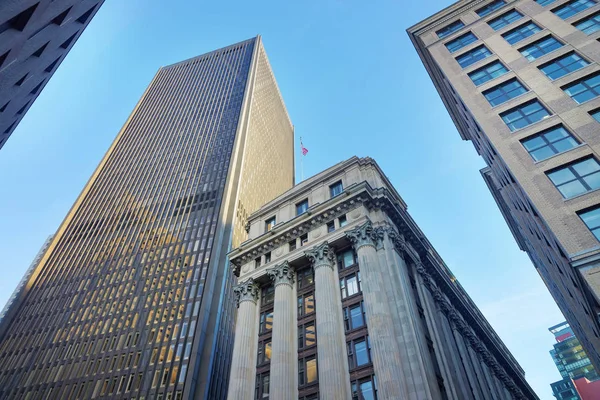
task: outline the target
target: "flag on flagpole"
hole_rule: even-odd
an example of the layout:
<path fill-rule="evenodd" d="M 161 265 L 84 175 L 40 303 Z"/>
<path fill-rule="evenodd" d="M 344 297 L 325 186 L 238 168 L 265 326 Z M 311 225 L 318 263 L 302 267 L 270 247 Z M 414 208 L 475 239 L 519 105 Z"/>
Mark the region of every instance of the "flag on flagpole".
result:
<path fill-rule="evenodd" d="M 306 156 L 308 152 L 308 149 L 303 146 L 302 140 L 300 140 L 301 148 L 302 155 Z"/>

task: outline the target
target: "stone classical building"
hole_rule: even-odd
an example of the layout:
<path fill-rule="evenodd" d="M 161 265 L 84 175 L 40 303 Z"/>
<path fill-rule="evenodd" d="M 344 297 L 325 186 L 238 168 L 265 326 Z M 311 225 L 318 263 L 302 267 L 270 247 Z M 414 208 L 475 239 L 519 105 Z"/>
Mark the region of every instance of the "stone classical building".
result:
<path fill-rule="evenodd" d="M 600 135 L 600 3 L 596 0 L 461 0 L 408 29 L 409 35 L 462 138 L 470 141 L 489 166 L 481 172 L 520 248 L 527 252 L 553 297 L 596 368 L 600 368 L 600 327 L 598 320 L 600 297 Z"/>
<path fill-rule="evenodd" d="M 4 0 L 0 2 L 0 149 L 4 145 L 25 114 L 103 3 L 104 0 Z"/>
<path fill-rule="evenodd" d="M 257 399 L 453 399 L 457 400 L 506 399 L 537 399 L 525 379 L 523 371 L 407 212 L 407 206 L 373 159 L 352 157 L 310 178 L 266 204 L 249 217 L 249 239 L 228 255 L 240 283 L 234 289 L 239 301 L 228 397 L 232 400 Z"/>
<path fill-rule="evenodd" d="M 63 399 L 130 398 L 154 400 L 225 399 L 233 345 L 234 277 L 227 260 L 227 252 L 245 240 L 247 215 L 294 185 L 293 128 L 259 36 L 179 63 L 161 67 L 58 230 L 49 247 L 0 324 L 0 399 Z"/>

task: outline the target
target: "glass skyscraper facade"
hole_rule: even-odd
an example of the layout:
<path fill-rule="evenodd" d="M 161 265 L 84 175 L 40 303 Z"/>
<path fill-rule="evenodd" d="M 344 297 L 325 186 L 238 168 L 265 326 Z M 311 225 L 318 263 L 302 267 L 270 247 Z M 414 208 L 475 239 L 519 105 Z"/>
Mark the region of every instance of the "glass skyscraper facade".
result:
<path fill-rule="evenodd" d="M 0 327 L 0 398 L 70 398 L 217 399 L 225 397 L 233 334 L 233 276 L 226 261 L 226 252 L 246 239 L 245 225 L 248 214 L 293 185 L 293 129 L 259 37 L 160 69 L 57 232 L 49 248 Z"/>

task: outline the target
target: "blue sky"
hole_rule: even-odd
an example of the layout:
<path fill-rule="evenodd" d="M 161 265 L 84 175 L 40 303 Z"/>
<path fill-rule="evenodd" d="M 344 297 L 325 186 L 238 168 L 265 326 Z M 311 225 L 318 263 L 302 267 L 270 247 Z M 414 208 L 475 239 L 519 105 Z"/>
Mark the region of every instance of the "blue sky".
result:
<path fill-rule="evenodd" d="M 201 2 L 194 0 L 107 0 L 0 153 L 0 290 L 0 304 L 4 304 L 46 237 L 56 230 L 158 68 L 261 34 L 290 116 L 309 153 L 304 160 L 304 176 L 309 176 L 353 155 L 374 157 L 408 204 L 409 211 L 526 371 L 527 379 L 542 399 L 553 399 L 549 383 L 561 379 L 548 353 L 554 341 L 547 328 L 564 320 L 525 253 L 520 251 L 478 172 L 485 165 L 469 142 L 462 142 L 406 34 L 404 29 L 452 3 L 448 0 L 367 2 L 332 0 L 298 2 L 266 1 Z"/>

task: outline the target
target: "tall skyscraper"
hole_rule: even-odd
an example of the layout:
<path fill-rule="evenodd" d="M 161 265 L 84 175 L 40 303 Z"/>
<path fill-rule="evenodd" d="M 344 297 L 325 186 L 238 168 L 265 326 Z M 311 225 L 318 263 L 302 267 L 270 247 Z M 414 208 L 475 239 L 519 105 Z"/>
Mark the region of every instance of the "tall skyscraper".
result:
<path fill-rule="evenodd" d="M 594 0 L 461 0 L 408 29 L 409 35 L 462 138 L 471 141 L 488 166 L 481 172 L 520 248 L 528 253 L 537 270 L 596 368 L 600 368 L 600 328 L 598 321 L 600 290 L 600 167 L 599 151 L 600 109 L 598 63 L 600 59 L 600 5 Z"/>
<path fill-rule="evenodd" d="M 238 310 L 228 400 L 272 399 L 341 399 L 372 400 L 376 399 L 457 400 L 537 399 L 519 365 L 410 216 L 406 205 L 373 159 L 352 157 L 302 182 L 265 205 L 249 217 L 249 240 L 229 254 L 239 283 L 236 287 Z"/>
<path fill-rule="evenodd" d="M 20 0 L 22 1 L 0 1 L 0 149 L 4 145 L 27 111 L 105 0 Z"/>
<path fill-rule="evenodd" d="M 588 358 L 579 341 L 575 336 L 571 328 L 567 322 L 555 325 L 549 328 L 549 331 L 554 334 L 557 343 L 553 347 L 550 354 L 560 373 L 563 379 L 557 382 L 551 384 L 553 393 L 557 400 L 594 400 L 600 398 L 600 377 Z"/>
<path fill-rule="evenodd" d="M 233 337 L 233 275 L 226 260 L 227 250 L 246 240 L 246 217 L 259 206 L 293 186 L 293 128 L 259 37 L 160 69 L 57 232 L 55 238 L 0 328 L 0 398 L 72 398 L 219 399 L 225 397 Z"/>

